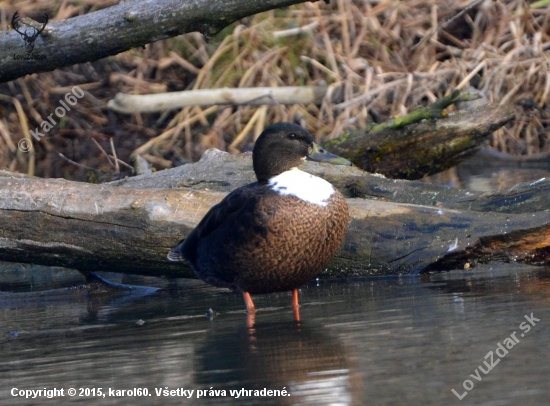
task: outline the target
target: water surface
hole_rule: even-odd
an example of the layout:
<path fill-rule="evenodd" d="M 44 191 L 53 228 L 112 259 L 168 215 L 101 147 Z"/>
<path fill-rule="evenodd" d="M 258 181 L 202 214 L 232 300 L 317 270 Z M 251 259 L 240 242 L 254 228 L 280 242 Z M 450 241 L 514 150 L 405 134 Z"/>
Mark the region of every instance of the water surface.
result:
<path fill-rule="evenodd" d="M 0 263 L 0 400 L 1 405 L 39 405 L 80 401 L 84 404 L 201 404 L 400 405 L 544 405 L 550 398 L 550 327 L 550 271 L 539 268 L 490 264 L 472 270 L 403 278 L 364 278 L 314 281 L 301 290 L 301 323 L 293 322 L 290 293 L 254 296 L 258 312 L 253 326 L 248 325 L 240 295 L 193 280 L 107 275 L 113 281 L 161 288 L 157 291 L 143 290 L 133 294 L 83 295 L 76 292 L 47 295 L 23 294 L 78 285 L 83 279 L 75 271 Z M 24 389 L 65 388 L 65 396 L 50 400 L 43 398 L 33 400 L 10 396 L 12 388 Z M 108 391 L 147 387 L 150 397 L 109 397 Z M 67 396 L 68 388 L 101 388 L 106 397 Z M 290 397 L 249 397 L 244 390 L 262 390 L 289 390 Z M 155 389 L 194 390 L 193 396 L 156 396 Z M 517 341 L 501 359 L 495 352 L 514 331 Z M 210 390 L 226 391 L 226 396 L 196 398 L 197 390 Z M 494 367 L 491 371 L 483 363 L 492 350 Z M 240 390 L 240 399 L 231 396 L 229 390 Z M 519 327 L 524 321 L 531 329 L 527 332 Z M 214 318 L 207 317 L 207 309 L 214 309 Z M 530 314 L 541 321 L 525 321 Z"/>

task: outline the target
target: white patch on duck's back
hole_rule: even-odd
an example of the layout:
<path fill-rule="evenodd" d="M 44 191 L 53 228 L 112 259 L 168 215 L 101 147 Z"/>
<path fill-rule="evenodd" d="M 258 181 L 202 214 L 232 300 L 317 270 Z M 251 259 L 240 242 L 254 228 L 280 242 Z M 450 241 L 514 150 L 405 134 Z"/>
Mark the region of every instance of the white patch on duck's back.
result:
<path fill-rule="evenodd" d="M 330 198 L 334 192 L 333 186 L 325 180 L 294 168 L 278 175 L 270 179 L 268 183 L 272 189 L 282 195 L 292 195 L 304 201 L 318 205 L 323 207 L 327 205 Z"/>

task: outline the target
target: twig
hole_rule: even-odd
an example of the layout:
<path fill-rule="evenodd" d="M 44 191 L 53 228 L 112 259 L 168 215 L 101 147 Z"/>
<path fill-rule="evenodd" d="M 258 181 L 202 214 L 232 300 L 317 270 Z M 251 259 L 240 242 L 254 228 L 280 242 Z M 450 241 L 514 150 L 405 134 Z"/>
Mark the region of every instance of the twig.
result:
<path fill-rule="evenodd" d="M 319 25 L 319 21 L 317 20 L 313 22 L 304 26 L 292 28 L 290 29 L 275 31 L 272 33 L 273 37 L 277 38 L 281 38 L 296 35 L 302 34 L 302 33 L 310 31 L 317 27 Z"/>
<path fill-rule="evenodd" d="M 407 77 L 388 82 L 370 91 L 364 93 L 352 99 L 350 99 L 335 106 L 336 109 L 344 109 L 366 101 L 370 99 L 384 91 L 391 88 L 407 83 Z M 456 69 L 443 69 L 438 71 L 423 74 L 415 73 L 413 75 L 414 80 L 430 79 L 442 75 L 447 75 L 456 72 Z M 388 72 L 387 74 L 377 75 L 375 76 L 379 77 L 387 75 L 391 75 Z M 402 73 L 400 74 L 406 75 L 406 73 Z"/>
<path fill-rule="evenodd" d="M 110 157 L 97 141 L 92 137 L 91 138 L 91 139 L 100 150 L 106 157 L 110 165 L 115 166 L 113 162 L 112 162 Z"/>
<path fill-rule="evenodd" d="M 8 148 L 10 152 L 15 153 L 17 149 L 16 145 L 15 145 L 11 139 L 9 132 L 5 123 L 6 123 L 5 117 L 3 120 L 0 120 L 0 133 L 4 139 Z"/>
<path fill-rule="evenodd" d="M 320 70 L 333 77 L 336 79 L 339 79 L 339 74 L 331 70 L 319 62 L 309 57 L 303 55 L 299 58 L 303 61 L 311 63 L 314 66 Z"/>
<path fill-rule="evenodd" d="M 76 162 L 68 158 L 61 153 L 58 153 L 58 154 L 61 158 L 74 165 L 80 167 L 84 169 L 90 170 L 96 172 L 101 170 L 89 167 L 82 164 Z"/>
<path fill-rule="evenodd" d="M 251 118 L 247 123 L 243 130 L 236 136 L 228 148 L 232 153 L 236 153 L 240 152 L 236 147 L 249 133 L 252 128 L 264 111 L 263 108 L 258 108 Z"/>
<path fill-rule="evenodd" d="M 475 100 L 481 97 L 478 93 L 461 93 L 460 90 L 455 90 L 450 94 L 424 108 L 418 108 L 406 115 L 401 117 L 395 117 L 384 123 L 381 123 L 372 127 L 368 133 L 372 133 L 387 129 L 398 129 L 411 124 L 417 123 L 425 119 L 432 119 L 443 118 L 448 115 L 446 107 L 457 102 Z"/>
<path fill-rule="evenodd" d="M 120 169 L 119 165 L 118 160 L 114 146 L 113 138 L 112 137 L 108 140 L 110 140 L 110 144 L 113 155 L 115 162 L 115 168 L 117 173 L 120 173 Z"/>
<path fill-rule="evenodd" d="M 134 168 L 132 166 L 117 158 L 115 156 L 109 155 L 111 159 L 116 159 L 116 162 L 122 165 L 123 166 L 127 167 L 127 168 L 132 170 L 133 172 Z"/>
<path fill-rule="evenodd" d="M 0 100 L 4 100 L 8 102 L 12 102 L 16 109 L 19 119 L 22 131 L 29 147 L 27 151 L 29 155 L 28 163 L 28 167 L 27 174 L 30 176 L 34 176 L 35 168 L 35 152 L 32 140 L 29 129 L 27 117 L 25 113 L 21 104 L 17 98 L 7 96 L 0 94 Z"/>
<path fill-rule="evenodd" d="M 191 125 L 200 119 L 200 115 L 196 115 L 186 119 L 175 126 L 165 131 L 161 134 L 156 137 L 149 140 L 144 144 L 137 148 L 134 152 L 139 155 L 142 155 L 150 149 L 154 145 L 170 137 L 174 134 L 179 132 L 184 127 L 187 125 Z M 210 114 L 216 111 L 220 107 L 216 106 L 213 106 L 203 111 L 204 115 Z"/>
<path fill-rule="evenodd" d="M 418 47 L 429 39 L 435 34 L 439 32 L 445 28 L 455 20 L 482 2 L 484 0 L 476 0 L 471 4 L 458 13 L 453 17 L 434 30 L 415 45 L 411 47 L 411 53 L 413 53 Z"/>
<path fill-rule="evenodd" d="M 426 107 L 419 108 L 406 115 L 398 117 L 394 117 L 387 121 L 373 126 L 362 133 L 364 134 L 368 133 L 371 134 L 389 129 L 398 129 L 411 124 L 417 123 L 425 119 L 434 119 L 447 117 L 448 113 L 445 109 L 450 105 L 462 101 L 468 101 L 475 100 L 481 97 L 479 93 L 463 93 L 459 90 L 454 90 L 452 93 Z M 344 136 L 330 140 L 324 143 L 324 147 L 332 147 L 349 138 L 348 136 Z"/>
<path fill-rule="evenodd" d="M 456 86 L 457 89 L 461 89 L 468 84 L 471 79 L 482 69 L 487 65 L 487 61 L 485 60 L 480 63 Z"/>

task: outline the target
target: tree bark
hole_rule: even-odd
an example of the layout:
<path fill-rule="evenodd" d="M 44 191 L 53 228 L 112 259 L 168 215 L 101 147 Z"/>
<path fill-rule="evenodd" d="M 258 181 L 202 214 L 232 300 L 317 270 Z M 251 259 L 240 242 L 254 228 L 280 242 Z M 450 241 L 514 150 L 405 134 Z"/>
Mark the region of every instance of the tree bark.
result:
<path fill-rule="evenodd" d="M 166 255 L 170 248 L 187 235 L 210 208 L 224 197 L 227 191 L 253 180 L 250 154 L 231 155 L 211 149 L 198 163 L 102 185 L 86 184 L 60 180 L 0 176 L 0 260 L 61 266 L 87 271 L 108 271 L 159 276 L 165 275 L 183 277 L 194 276 L 189 266 L 166 262 Z M 520 187 L 525 200 L 539 201 L 533 213 L 502 213 L 451 209 L 465 199 L 487 199 L 484 195 L 416 182 L 393 180 L 367 174 L 358 169 L 310 162 L 303 169 L 335 182 L 347 196 L 352 219 L 343 245 L 324 274 L 330 276 L 407 274 L 436 269 L 440 270 L 492 260 L 520 261 L 548 264 L 550 259 L 550 202 L 547 198 L 550 181 Z M 378 200 L 356 197 L 372 191 Z"/>
<path fill-rule="evenodd" d="M 355 167 L 330 165 L 307 161 L 300 168 L 325 179 L 334 185 L 348 198 L 362 198 L 395 203 L 402 203 L 453 209 L 486 212 L 491 211 L 505 213 L 530 213 L 550 209 L 550 179 L 542 179 L 537 181 L 519 184 L 499 192 L 478 192 L 455 188 L 445 185 L 395 179 L 389 179 L 379 175 L 374 175 Z M 255 177 L 252 167 L 252 153 L 231 154 L 214 149 L 207 150 L 198 162 L 158 172 L 153 175 L 142 175 L 111 182 L 115 186 L 137 189 L 164 188 L 183 188 L 187 190 L 206 190 L 229 192 L 239 187 L 255 181 Z"/>
<path fill-rule="evenodd" d="M 305 2 L 306 0 L 202 0 L 187 1 L 172 0 L 138 0 L 140 1 L 122 2 L 118 5 L 81 16 L 53 23 L 49 23 L 36 40 L 33 54 L 40 57 L 28 60 L 16 59 L 14 55 L 25 54 L 25 42 L 15 30 L 0 31 L 0 82 L 6 82 L 28 74 L 49 71 L 65 66 L 96 60 L 153 42 L 198 30 L 209 38 L 226 26 L 244 17 L 268 10 Z"/>
<path fill-rule="evenodd" d="M 412 124 L 391 121 L 382 126 L 380 130 L 373 129 L 355 132 L 330 141 L 324 144 L 329 151 L 348 159 L 361 168 L 373 173 L 380 173 L 390 178 L 414 180 L 443 171 L 456 165 L 478 151 L 491 133 L 515 118 L 514 108 L 507 106 L 484 106 L 476 109 L 459 111 L 451 115 Z M 430 112 L 430 107 L 412 113 L 400 119 L 419 117 L 424 118 L 423 111 Z"/>

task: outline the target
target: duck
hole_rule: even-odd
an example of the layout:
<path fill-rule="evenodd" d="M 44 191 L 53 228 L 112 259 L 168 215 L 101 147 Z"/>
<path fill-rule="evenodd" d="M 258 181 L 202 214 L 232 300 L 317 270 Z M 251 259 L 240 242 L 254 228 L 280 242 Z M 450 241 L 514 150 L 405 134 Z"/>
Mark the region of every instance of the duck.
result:
<path fill-rule="evenodd" d="M 167 259 L 174 262 L 187 261 L 200 279 L 216 287 L 224 287 L 242 293 L 247 313 L 252 316 L 256 311 L 251 295 L 277 292 L 292 291 L 292 303 L 295 319 L 299 322 L 299 309 L 298 288 L 316 276 L 331 260 L 341 245 L 347 230 L 349 215 L 346 199 L 333 185 L 325 180 L 298 169 L 306 159 L 341 165 L 353 165 L 349 160 L 330 153 L 316 143 L 312 134 L 298 124 L 282 122 L 270 125 L 257 138 L 252 152 L 253 166 L 257 181 L 234 190 L 219 203 L 213 206 L 189 235 L 178 243 L 168 254 Z"/>

